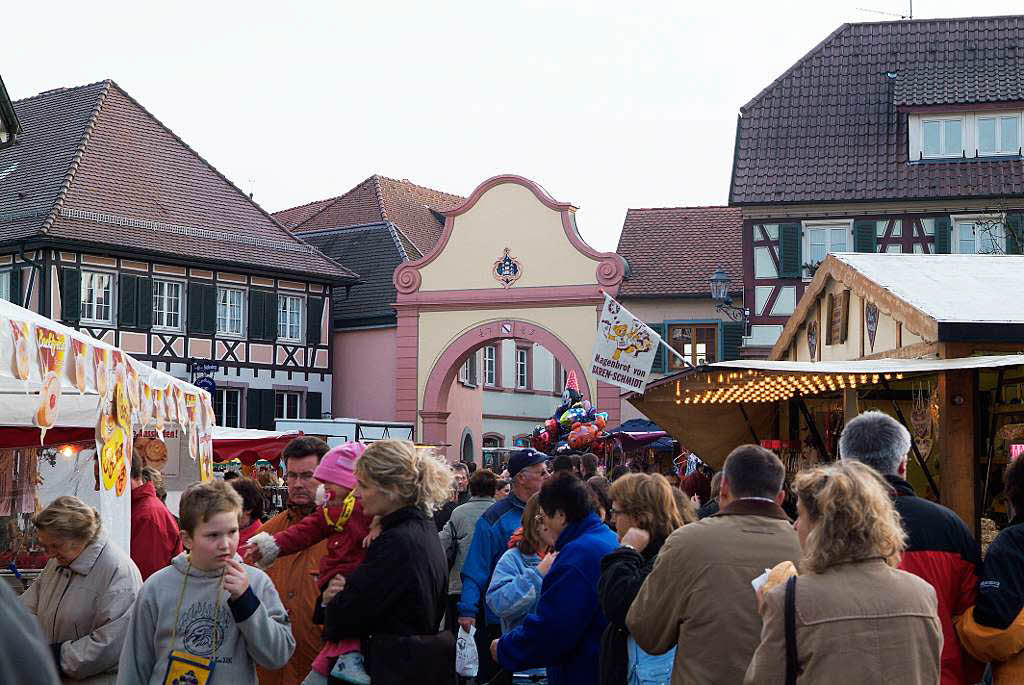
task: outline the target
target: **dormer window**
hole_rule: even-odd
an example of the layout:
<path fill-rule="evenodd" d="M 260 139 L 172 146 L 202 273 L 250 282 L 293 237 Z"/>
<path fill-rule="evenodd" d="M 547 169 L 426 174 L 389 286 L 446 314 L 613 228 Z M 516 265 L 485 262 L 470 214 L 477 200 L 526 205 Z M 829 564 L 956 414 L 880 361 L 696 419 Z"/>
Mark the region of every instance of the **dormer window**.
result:
<path fill-rule="evenodd" d="M 980 110 L 975 112 L 949 113 L 913 112 L 909 114 L 908 121 L 910 161 L 915 162 L 920 161 L 965 158 L 969 159 L 1017 156 L 1021 153 L 1021 129 L 1022 113 L 1017 111 Z"/>
<path fill-rule="evenodd" d="M 1002 114 L 989 116 L 980 114 L 976 117 L 977 129 L 978 153 L 983 156 L 1018 154 L 1020 146 L 1020 114 L 1015 113 L 1008 115 Z"/>
<path fill-rule="evenodd" d="M 944 117 L 938 118 L 921 119 L 922 150 L 924 158 L 961 157 L 964 149 L 963 138 L 963 117 Z"/>

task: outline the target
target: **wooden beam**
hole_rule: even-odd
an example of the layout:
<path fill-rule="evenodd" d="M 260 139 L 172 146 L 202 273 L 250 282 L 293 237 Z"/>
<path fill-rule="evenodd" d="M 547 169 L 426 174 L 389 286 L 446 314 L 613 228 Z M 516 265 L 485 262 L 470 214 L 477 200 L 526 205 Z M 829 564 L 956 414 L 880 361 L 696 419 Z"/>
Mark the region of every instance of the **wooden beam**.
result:
<path fill-rule="evenodd" d="M 858 390 L 855 388 L 844 388 L 843 394 L 844 425 L 860 414 L 859 407 L 859 403 Z"/>
<path fill-rule="evenodd" d="M 822 456 L 828 461 L 833 461 L 834 459 L 827 449 L 815 422 L 812 415 L 806 405 L 803 398 L 798 396 L 795 400 L 797 406 L 800 412 L 803 416 L 808 429 Z"/>
<path fill-rule="evenodd" d="M 760 443 L 758 436 L 751 422 L 748 414 L 743 404 L 738 402 L 737 406 L 738 406 L 750 433 L 753 439 L 754 444 L 756 445 Z"/>
<path fill-rule="evenodd" d="M 972 531 L 976 529 L 975 492 L 974 411 L 976 375 L 973 369 L 942 371 L 938 377 L 939 408 L 940 494 L 940 501 L 960 516 Z"/>

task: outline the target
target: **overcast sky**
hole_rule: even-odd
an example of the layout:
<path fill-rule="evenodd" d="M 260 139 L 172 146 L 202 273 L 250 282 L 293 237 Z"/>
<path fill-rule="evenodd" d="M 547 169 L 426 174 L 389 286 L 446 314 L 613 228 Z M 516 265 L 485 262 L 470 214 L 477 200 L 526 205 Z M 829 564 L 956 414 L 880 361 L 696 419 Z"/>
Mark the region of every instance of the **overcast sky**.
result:
<path fill-rule="evenodd" d="M 860 8 L 905 14 L 907 0 L 845 0 L 662 2 L 480 2 L 223 2 L 98 2 L 16 2 L 6 8 L 0 29 L 0 73 L 15 100 L 49 89 L 111 78 L 270 212 L 342 193 L 375 172 L 466 196 L 484 179 L 500 173 L 518 173 L 542 183 L 556 199 L 578 205 L 580 232 L 595 247 L 614 250 L 627 207 L 726 204 L 738 108 L 843 22 L 892 19 Z M 915 18 L 1020 13 L 1020 0 L 916 0 Z"/>

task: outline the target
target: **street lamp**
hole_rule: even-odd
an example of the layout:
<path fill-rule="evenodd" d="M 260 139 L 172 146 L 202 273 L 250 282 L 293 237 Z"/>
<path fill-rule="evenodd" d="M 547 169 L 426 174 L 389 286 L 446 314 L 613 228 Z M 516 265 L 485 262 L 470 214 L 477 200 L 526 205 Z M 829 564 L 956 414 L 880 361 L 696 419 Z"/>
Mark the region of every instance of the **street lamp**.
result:
<path fill-rule="evenodd" d="M 716 301 L 716 311 L 726 315 L 730 320 L 744 322 L 744 335 L 747 335 L 748 321 L 750 312 L 748 308 L 734 306 L 729 293 L 729 289 L 731 281 L 728 275 L 722 267 L 718 267 L 709 280 L 712 299 Z"/>

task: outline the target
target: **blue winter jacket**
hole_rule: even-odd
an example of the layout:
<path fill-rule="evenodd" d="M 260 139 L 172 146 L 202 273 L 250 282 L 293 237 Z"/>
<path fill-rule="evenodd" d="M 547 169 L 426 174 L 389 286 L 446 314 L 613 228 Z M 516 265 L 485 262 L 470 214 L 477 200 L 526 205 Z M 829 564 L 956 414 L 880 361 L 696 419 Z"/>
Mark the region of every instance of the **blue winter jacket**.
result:
<path fill-rule="evenodd" d="M 504 635 L 520 625 L 528 614 L 534 611 L 540 597 L 543 577 L 535 570 L 541 559 L 537 554 L 524 556 L 518 548 L 514 547 L 505 552 L 499 560 L 493 573 L 486 597 L 486 606 L 500 618 L 502 633 Z"/>
<path fill-rule="evenodd" d="M 541 666 L 546 666 L 550 685 L 597 685 L 599 678 L 599 657 L 601 636 L 607 622 L 599 605 L 597 591 L 601 559 L 618 546 L 617 536 L 594 513 L 565 528 L 559 536 L 555 546 L 558 556 L 543 581 L 540 600 L 534 613 L 528 615 L 522 625 L 502 637 L 498 644 L 498 662 L 504 669 L 514 671 Z"/>
<path fill-rule="evenodd" d="M 525 506 L 513 493 L 486 509 L 476 523 L 469 551 L 462 568 L 462 591 L 458 605 L 458 613 L 460 617 L 477 617 L 497 562 L 508 548 L 508 542 L 512 535 L 522 524 L 522 513 Z M 499 619 L 489 608 L 485 608 L 486 623 L 490 625 L 499 625 Z"/>

